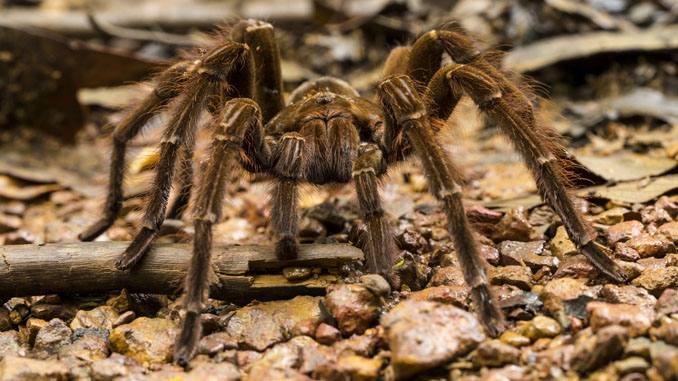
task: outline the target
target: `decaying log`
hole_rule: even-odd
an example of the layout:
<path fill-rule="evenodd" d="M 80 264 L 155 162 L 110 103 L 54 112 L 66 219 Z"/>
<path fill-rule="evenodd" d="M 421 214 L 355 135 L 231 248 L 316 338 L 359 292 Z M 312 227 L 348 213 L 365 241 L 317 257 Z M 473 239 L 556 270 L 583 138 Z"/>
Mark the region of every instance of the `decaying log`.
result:
<path fill-rule="evenodd" d="M 104 292 L 126 288 L 129 292 L 164 294 L 174 294 L 180 291 L 192 252 L 190 244 L 157 244 L 137 268 L 131 271 L 118 271 L 113 264 L 128 244 L 127 242 L 105 242 L 79 243 L 0 246 L 0 298 L 18 296 L 56 294 L 83 294 Z M 326 286 L 336 281 L 337 277 L 333 275 L 322 275 L 298 282 L 287 281 L 280 273 L 280 269 L 287 267 L 311 267 L 336 268 L 344 264 L 363 259 L 363 254 L 358 248 L 345 244 L 313 244 L 301 245 L 298 259 L 282 261 L 276 259 L 271 246 L 215 246 L 213 252 L 210 297 L 236 302 L 244 302 L 254 299 L 264 300 L 289 297 L 300 294 L 322 294 Z"/>

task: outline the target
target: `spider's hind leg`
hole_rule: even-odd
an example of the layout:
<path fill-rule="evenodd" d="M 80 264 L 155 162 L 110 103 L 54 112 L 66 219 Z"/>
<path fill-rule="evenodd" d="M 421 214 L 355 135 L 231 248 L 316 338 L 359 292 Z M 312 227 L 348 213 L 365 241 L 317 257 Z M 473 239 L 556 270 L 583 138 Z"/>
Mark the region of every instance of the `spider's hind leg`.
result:
<path fill-rule="evenodd" d="M 460 183 L 461 176 L 435 138 L 425 106 L 418 93 L 412 80 L 406 74 L 385 79 L 379 86 L 379 93 L 385 112 L 385 123 L 387 129 L 399 127 L 403 129 L 419 158 L 428 179 L 430 190 L 441 203 L 448 220 L 448 230 L 453 240 L 465 280 L 470 289 L 474 305 L 482 323 L 489 334 L 495 337 L 504 330 L 504 321 L 502 311 L 492 293 L 488 281 L 485 270 L 486 265 L 479 253 L 478 246 L 464 210 Z"/>
<path fill-rule="evenodd" d="M 186 79 L 190 64 L 184 61 L 176 64 L 162 73 L 157 80 L 157 84 L 154 90 L 140 102 L 138 106 L 131 111 L 116 128 L 113 134 L 113 147 L 111 155 L 108 190 L 103 212 L 103 217 L 90 226 L 78 236 L 81 241 L 92 241 L 104 232 L 113 224 L 121 209 L 123 200 L 123 181 L 125 166 L 125 156 L 128 142 L 138 134 L 151 118 L 161 112 L 168 103 L 178 95 L 182 84 Z"/>

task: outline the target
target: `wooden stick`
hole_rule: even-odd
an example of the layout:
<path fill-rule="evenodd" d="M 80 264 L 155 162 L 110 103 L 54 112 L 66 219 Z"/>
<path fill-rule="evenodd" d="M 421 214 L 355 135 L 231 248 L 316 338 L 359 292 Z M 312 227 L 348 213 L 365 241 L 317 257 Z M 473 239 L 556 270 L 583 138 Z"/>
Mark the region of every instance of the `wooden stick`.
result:
<path fill-rule="evenodd" d="M 157 244 L 138 266 L 132 271 L 118 271 L 114 264 L 129 242 L 79 242 L 58 244 L 0 246 L 0 298 L 7 297 L 52 294 L 80 294 L 104 292 L 126 288 L 129 292 L 165 294 L 173 294 L 180 291 L 192 252 L 190 244 Z M 213 248 L 213 254 L 210 293 L 211 297 L 240 303 L 255 299 L 263 300 L 290 297 L 300 294 L 322 295 L 324 288 L 339 278 L 333 275 L 322 275 L 298 282 L 287 281 L 280 273 L 280 269 L 293 266 L 310 267 L 337 268 L 343 264 L 364 259 L 361 250 L 347 244 L 312 244 L 301 246 L 298 259 L 282 261 L 275 258 L 272 246 L 217 246 Z"/>

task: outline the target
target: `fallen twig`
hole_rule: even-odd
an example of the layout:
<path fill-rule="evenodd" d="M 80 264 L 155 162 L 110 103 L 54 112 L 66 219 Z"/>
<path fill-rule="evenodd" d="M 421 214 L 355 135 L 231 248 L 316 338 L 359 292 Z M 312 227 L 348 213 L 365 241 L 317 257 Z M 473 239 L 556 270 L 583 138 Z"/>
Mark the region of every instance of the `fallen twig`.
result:
<path fill-rule="evenodd" d="M 5 246 L 0 247 L 0 297 L 25 296 L 29 295 L 95 293 L 127 288 L 130 292 L 168 294 L 177 293 L 181 288 L 192 252 L 190 244 L 157 244 L 134 271 L 118 271 L 113 264 L 128 244 L 127 242 L 105 242 Z M 300 246 L 299 259 L 282 261 L 276 259 L 271 246 L 216 246 L 213 251 L 210 297 L 237 302 L 244 302 L 254 299 L 277 299 L 300 294 L 322 294 L 326 286 L 336 281 L 337 277 L 332 275 L 322 275 L 297 282 L 290 282 L 282 276 L 270 272 L 287 267 L 312 267 L 335 268 L 352 261 L 362 260 L 363 254 L 358 248 L 345 244 L 314 244 Z"/>
<path fill-rule="evenodd" d="M 621 53 L 631 51 L 658 51 L 678 49 L 678 25 L 648 29 L 643 31 L 623 33 L 605 32 L 596 32 L 584 34 L 543 39 L 533 44 L 518 48 L 506 55 L 503 64 L 505 68 L 519 72 L 528 72 L 537 70 L 562 61 L 581 58 L 603 53 Z"/>

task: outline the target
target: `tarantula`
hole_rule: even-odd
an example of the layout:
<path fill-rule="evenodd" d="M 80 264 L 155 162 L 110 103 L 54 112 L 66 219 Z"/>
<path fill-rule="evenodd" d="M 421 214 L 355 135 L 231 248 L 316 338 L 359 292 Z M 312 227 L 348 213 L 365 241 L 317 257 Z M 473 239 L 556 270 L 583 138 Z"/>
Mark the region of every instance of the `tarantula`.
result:
<path fill-rule="evenodd" d="M 239 166 L 251 172 L 269 174 L 275 178 L 271 217 L 272 229 L 277 236 L 275 254 L 282 260 L 297 256 L 297 198 L 299 183 L 354 183 L 368 234 L 364 249 L 367 269 L 392 279 L 395 245 L 378 193 L 378 181 L 391 164 L 416 154 L 428 179 L 430 191 L 440 201 L 476 311 L 489 334 L 496 336 L 505 328 L 502 312 L 490 289 L 481 256 L 462 204 L 462 179 L 436 138 L 461 97 L 467 94 L 487 116 L 494 120 L 521 154 L 535 179 L 542 198 L 555 210 L 577 247 L 598 269 L 616 281 L 625 280 L 622 270 L 608 257 L 609 250 L 597 242 L 597 234 L 582 217 L 568 195 L 563 168 L 567 166 L 568 155 L 551 130 L 535 121 L 531 100 L 493 62 L 491 54 L 478 51 L 472 38 L 453 21 L 420 36 L 411 46 L 394 48 L 384 64 L 384 78 L 378 86 L 378 101 L 364 99 L 346 82 L 328 76 L 304 83 L 291 93 L 288 102 L 284 103 L 279 54 L 271 24 L 250 19 L 238 22 L 228 34 L 222 33 L 212 48 L 199 53 L 198 59 L 179 62 L 158 75 L 156 89 L 134 108 L 114 131 L 109 190 L 103 217 L 80 235 L 81 240 L 92 240 L 112 225 L 121 208 L 125 146 L 151 118 L 169 105 L 170 115 L 162 140 L 153 188 L 140 231 L 115 265 L 120 270 L 130 269 L 145 255 L 164 221 L 174 173 L 180 173 L 178 197 L 166 215 L 177 219 L 189 201 L 192 186 L 194 138 L 202 110 L 212 112 L 213 139 L 207 160 L 200 170 L 193 211 L 194 228 L 193 253 L 185 286 L 185 316 L 175 349 L 175 361 L 185 367 L 195 353 L 200 334 L 200 313 L 206 298 L 213 225 L 220 217 L 227 176 Z M 443 66 L 445 53 L 454 62 Z"/>

